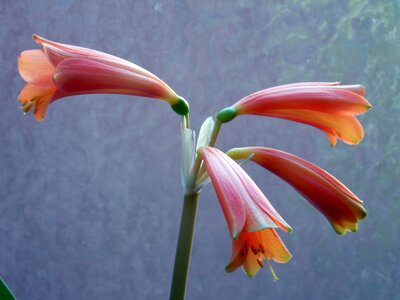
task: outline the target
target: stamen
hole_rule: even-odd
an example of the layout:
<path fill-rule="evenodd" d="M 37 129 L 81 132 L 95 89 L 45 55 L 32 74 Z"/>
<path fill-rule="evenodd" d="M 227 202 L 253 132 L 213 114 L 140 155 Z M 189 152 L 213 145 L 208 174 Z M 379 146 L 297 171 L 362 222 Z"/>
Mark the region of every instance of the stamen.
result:
<path fill-rule="evenodd" d="M 263 262 L 259 259 L 257 257 L 257 262 L 260 267 L 263 268 L 264 266 Z"/>
<path fill-rule="evenodd" d="M 271 264 L 268 259 L 266 261 L 267 263 L 271 273 L 273 277 L 274 282 L 275 282 L 279 279 L 276 274 Z"/>
<path fill-rule="evenodd" d="M 31 104 L 25 104 L 22 108 L 24 113 L 26 113 L 32 108 L 33 104 L 29 103 Z"/>
<path fill-rule="evenodd" d="M 260 250 L 264 255 L 265 251 L 265 250 L 262 244 L 260 243 L 259 242 L 259 248 Z"/>

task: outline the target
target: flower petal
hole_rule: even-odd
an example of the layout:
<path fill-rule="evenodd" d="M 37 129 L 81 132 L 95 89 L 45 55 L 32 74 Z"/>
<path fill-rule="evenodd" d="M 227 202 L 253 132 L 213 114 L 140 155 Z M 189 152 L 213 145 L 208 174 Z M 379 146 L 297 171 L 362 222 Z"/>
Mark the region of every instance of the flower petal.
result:
<path fill-rule="evenodd" d="M 50 94 L 47 94 L 37 98 L 34 109 L 34 115 L 37 120 L 38 121 L 42 121 L 45 117 L 47 110 L 48 106 L 53 100 L 52 96 L 54 95 L 52 93 L 48 93 Z"/>
<path fill-rule="evenodd" d="M 235 172 L 239 180 L 242 184 L 241 188 L 246 192 L 243 195 L 243 200 L 245 204 L 246 216 L 246 227 L 247 231 L 254 231 L 266 228 L 272 228 L 275 223 L 282 229 L 291 233 L 292 229 L 273 207 L 259 188 L 243 169 L 233 160 L 222 152 L 220 152 L 221 156 Z"/>
<path fill-rule="evenodd" d="M 250 153 L 254 153 L 252 160 L 289 183 L 326 217 L 331 223 L 336 232 L 343 234 L 349 231 L 357 231 L 357 221 L 365 218 L 366 212 L 362 204 L 362 201 L 332 175 L 315 165 L 301 158 L 279 150 L 261 147 L 236 148 L 227 153 L 234 158 L 246 158 Z"/>
<path fill-rule="evenodd" d="M 250 277 L 254 276 L 263 265 L 262 260 L 264 258 L 268 260 L 273 260 L 279 263 L 285 263 L 289 261 L 292 256 L 274 229 L 270 228 L 265 229 L 254 232 L 242 232 L 237 241 L 232 241 L 232 254 L 230 259 L 225 268 L 227 272 L 234 272 L 238 267 L 242 266 L 246 274 Z"/>
<path fill-rule="evenodd" d="M 194 180 L 195 180 L 193 172 L 193 166 L 196 154 L 195 147 L 195 132 L 192 130 L 185 127 L 182 130 L 182 155 L 181 172 L 182 184 L 186 194 L 189 192 L 189 188 L 193 185 Z"/>
<path fill-rule="evenodd" d="M 162 85 L 166 92 L 168 100 L 173 104 L 178 101 L 178 97 L 174 91 L 163 81 L 155 75 L 147 70 L 135 64 L 116 56 L 99 51 L 87 48 L 54 42 L 35 35 L 32 36 L 35 42 L 42 46 L 52 64 L 56 66 L 65 59 L 74 58 L 80 58 L 92 60 L 113 66 L 117 68 L 124 69 L 130 72 L 146 77 L 150 78 L 156 81 L 161 85 Z"/>
<path fill-rule="evenodd" d="M 157 98 L 167 101 L 168 96 L 163 86 L 156 80 L 118 68 L 92 60 L 76 58 L 71 58 L 63 61 L 58 64 L 55 70 L 53 77 L 55 83 L 58 89 L 68 95 L 81 94 L 97 94 L 101 93 L 114 94 L 123 94 Z"/>
<path fill-rule="evenodd" d="M 247 256 L 247 251 L 243 251 L 243 245 L 246 239 L 247 233 L 244 231 L 242 231 L 237 240 L 232 240 L 232 252 L 231 257 L 229 261 L 225 267 L 226 272 L 232 272 L 242 265 L 245 260 Z"/>
<path fill-rule="evenodd" d="M 261 244 L 267 246 L 263 248 L 265 252 L 264 255 L 266 259 L 271 259 L 278 263 L 285 263 L 289 261 L 292 257 L 292 255 L 287 248 L 277 233 L 275 229 L 268 229 L 257 232 Z"/>
<path fill-rule="evenodd" d="M 339 85 L 339 83 L 309 82 L 308 83 L 298 83 L 279 86 L 266 89 L 252 94 L 235 103 L 233 106 L 222 109 L 217 115 L 218 120 L 225 123 L 230 121 L 239 115 L 256 115 L 273 117 L 286 119 L 310 125 L 323 130 L 327 135 L 329 141 L 332 146 L 335 146 L 337 137 L 349 144 L 357 144 L 363 139 L 363 129 L 361 125 L 354 116 L 361 114 L 372 107 L 364 97 L 366 88 L 361 85 Z"/>
<path fill-rule="evenodd" d="M 251 278 L 252 277 L 258 272 L 261 267 L 257 261 L 257 257 L 250 251 L 249 251 L 245 260 L 243 263 L 242 267 L 247 276 Z"/>
<path fill-rule="evenodd" d="M 245 224 L 246 218 L 246 213 L 244 208 L 243 199 L 245 191 L 244 192 L 240 181 L 238 181 L 237 177 L 233 170 L 222 160 L 220 158 L 218 154 L 217 149 L 209 147 L 205 147 L 200 150 L 204 160 L 206 168 L 212 181 L 222 209 L 230 231 L 231 236 L 233 239 L 237 239 Z"/>
<path fill-rule="evenodd" d="M 203 123 L 201 127 L 200 127 L 198 139 L 196 148 L 197 150 L 205 146 L 207 146 L 210 140 L 211 134 L 213 130 L 214 126 L 214 122 L 215 123 L 212 117 L 208 117 Z"/>
<path fill-rule="evenodd" d="M 364 136 L 364 131 L 362 126 L 358 120 L 355 117 L 347 115 L 338 115 L 307 110 L 276 110 L 263 114 L 266 116 L 285 119 L 313 126 L 325 132 L 328 136 L 331 145 L 336 145 L 336 138 L 340 139 L 345 143 L 353 145 L 360 143 Z"/>
<path fill-rule="evenodd" d="M 254 231 L 266 228 L 277 227 L 277 225 L 286 231 L 291 231 L 291 228 L 275 210 L 261 191 L 254 182 L 239 165 L 218 149 L 210 147 L 205 147 L 200 150 L 204 160 L 206 168 L 212 181 L 225 216 L 233 238 L 236 239 L 239 233 L 242 229 L 246 231 Z"/>
<path fill-rule="evenodd" d="M 37 81 L 41 81 L 45 78 L 50 78 L 55 68 L 51 64 L 46 55 L 42 50 L 28 50 L 21 53 L 18 58 L 18 64 L 19 72 L 22 78 L 27 82 Z"/>
<path fill-rule="evenodd" d="M 272 90 L 267 89 L 248 96 L 235 104 L 238 114 L 267 115 L 275 110 L 284 110 L 297 109 L 321 112 L 333 114 L 354 115 L 361 114 L 368 110 L 371 106 L 367 100 L 359 94 L 354 92 L 359 90 L 360 93 L 366 90 L 361 86 L 352 86 L 348 89 L 344 86 L 323 87 L 319 86 L 307 86 Z"/>
<path fill-rule="evenodd" d="M 289 88 L 303 87 L 322 86 L 336 86 L 340 85 L 340 82 L 297 82 L 299 83 L 295 83 L 280 85 L 276 86 L 265 89 L 258 92 L 256 93 L 262 93 L 266 91 L 272 91 L 281 90 Z"/>

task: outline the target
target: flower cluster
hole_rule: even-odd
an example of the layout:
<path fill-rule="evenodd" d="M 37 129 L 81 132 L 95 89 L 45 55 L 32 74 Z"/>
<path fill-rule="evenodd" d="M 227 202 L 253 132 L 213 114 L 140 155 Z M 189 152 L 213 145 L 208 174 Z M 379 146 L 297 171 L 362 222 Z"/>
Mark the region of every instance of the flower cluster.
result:
<path fill-rule="evenodd" d="M 323 214 L 339 234 L 357 230 L 358 221 L 367 216 L 362 201 L 335 177 L 314 164 L 294 155 L 275 149 L 263 147 L 250 147 L 230 149 L 226 154 L 213 146 L 222 125 L 241 115 L 254 115 L 280 118 L 309 125 L 322 130 L 333 147 L 339 139 L 348 144 L 358 144 L 364 137 L 363 129 L 356 116 L 366 112 L 371 106 L 365 98 L 365 88 L 360 85 L 342 85 L 337 82 L 309 82 L 284 85 L 262 90 L 245 97 L 231 106 L 223 109 L 217 113 L 215 120 L 211 117 L 207 119 L 200 130 L 199 139 L 196 146 L 194 131 L 189 126 L 189 107 L 186 101 L 175 93 L 167 84 L 150 72 L 132 63 L 112 55 L 85 48 L 57 43 L 34 35 L 34 39 L 42 49 L 24 51 L 19 55 L 18 65 L 21 76 L 27 83 L 18 96 L 24 112 L 34 109 L 34 115 L 39 122 L 44 119 L 49 104 L 63 97 L 85 94 L 123 94 L 160 99 L 168 103 L 182 117 L 182 176 L 186 195 L 195 194 L 211 179 L 228 225 L 232 242 L 232 255 L 225 269 L 230 273 L 241 266 L 248 276 L 253 276 L 267 263 L 275 279 L 277 279 L 269 260 L 285 264 L 292 256 L 278 235 L 278 228 L 290 233 L 292 229 L 278 213 L 254 182 L 235 160 L 252 161 L 286 181 Z"/>
<path fill-rule="evenodd" d="M 229 273 L 241 265 L 250 278 L 264 265 L 262 259 L 266 260 L 276 280 L 276 276 L 269 262 L 271 259 L 280 263 L 288 262 L 291 255 L 274 229 L 278 227 L 288 232 L 290 228 L 277 213 L 266 198 L 246 173 L 234 160 L 247 159 L 253 161 L 286 181 L 292 186 L 327 218 L 337 233 L 344 234 L 349 231 L 357 231 L 358 221 L 367 216 L 362 201 L 332 175 L 312 163 L 301 158 L 279 150 L 263 147 L 249 147 L 232 149 L 225 154 L 216 148 L 204 147 L 201 152 L 207 170 L 213 184 L 231 232 L 232 240 L 232 256 L 226 268 Z M 364 133 L 361 125 L 355 116 L 366 112 L 371 106 L 364 97 L 365 88 L 360 85 L 343 86 L 338 83 L 320 82 L 310 82 L 284 85 L 262 90 L 245 97 L 230 107 L 222 109 L 217 115 L 217 122 L 226 123 L 240 115 L 259 115 L 286 119 L 310 125 L 325 132 L 332 147 L 336 144 L 337 137 L 347 144 L 357 144 L 362 140 Z"/>

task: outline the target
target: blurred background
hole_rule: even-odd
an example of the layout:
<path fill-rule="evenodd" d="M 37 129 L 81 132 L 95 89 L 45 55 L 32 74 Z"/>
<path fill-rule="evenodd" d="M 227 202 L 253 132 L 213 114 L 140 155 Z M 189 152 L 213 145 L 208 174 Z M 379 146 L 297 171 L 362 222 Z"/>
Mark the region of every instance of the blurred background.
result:
<path fill-rule="evenodd" d="M 316 129 L 282 120 L 256 117 L 241 117 L 223 127 L 217 144 L 224 152 L 232 147 L 257 145 L 275 147 L 303 157 L 332 173 L 365 202 L 368 217 L 360 223 L 358 232 L 339 237 L 324 218 L 287 184 L 259 167 L 249 164 L 245 168 L 284 218 L 295 228 L 293 234 L 280 234 L 294 257 L 285 265 L 274 265 L 280 280 L 274 283 L 268 270 L 262 270 L 250 280 L 239 270 L 231 274 L 225 273 L 224 267 L 231 254 L 231 245 L 225 220 L 212 186 L 206 186 L 201 196 L 186 299 L 400 299 L 400 220 L 399 115 L 400 37 L 400 2 L 395 0 L 319 1 L 242 1 L 177 0 L 157 1 L 99 1 L 1 0 L 0 5 L 0 80 L 1 84 L 0 137 L 0 273 L 19 299 L 168 299 L 182 203 L 182 190 L 180 182 L 180 120 L 164 102 L 142 98 L 113 95 L 94 95 L 70 97 L 52 104 L 44 121 L 38 124 L 30 113 L 24 116 L 18 108 L 17 96 L 24 83 L 17 71 L 17 56 L 22 50 L 39 48 L 30 38 L 33 33 L 56 41 L 92 48 L 125 58 L 155 73 L 191 103 L 192 127 L 197 130 L 204 119 L 252 92 L 275 85 L 303 81 L 340 81 L 344 84 L 361 83 L 367 87 L 367 97 L 374 108 L 360 118 L 365 128 L 365 138 L 357 147 L 340 143 L 331 149 L 325 135 Z"/>

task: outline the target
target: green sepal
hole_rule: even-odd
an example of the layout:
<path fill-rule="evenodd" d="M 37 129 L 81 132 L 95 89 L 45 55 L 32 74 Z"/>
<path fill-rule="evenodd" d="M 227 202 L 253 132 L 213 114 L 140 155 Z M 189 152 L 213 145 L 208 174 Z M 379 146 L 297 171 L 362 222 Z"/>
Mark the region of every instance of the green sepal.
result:
<path fill-rule="evenodd" d="M 237 111 L 235 107 L 228 107 L 223 109 L 218 112 L 216 118 L 223 123 L 229 122 L 230 121 L 236 117 L 237 113 Z"/>
<path fill-rule="evenodd" d="M 189 106 L 189 105 L 186 100 L 182 97 L 179 96 L 178 101 L 175 103 L 171 105 L 171 108 L 178 114 L 183 116 L 188 114 L 190 109 Z"/>

